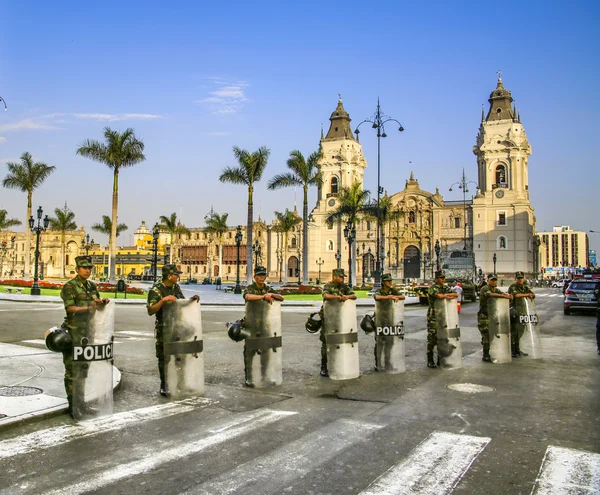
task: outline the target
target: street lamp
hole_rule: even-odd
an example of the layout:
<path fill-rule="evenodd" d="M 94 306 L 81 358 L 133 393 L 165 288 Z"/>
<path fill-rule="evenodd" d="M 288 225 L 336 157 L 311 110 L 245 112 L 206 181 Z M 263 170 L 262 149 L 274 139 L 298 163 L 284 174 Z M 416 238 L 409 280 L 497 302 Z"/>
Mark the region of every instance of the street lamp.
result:
<path fill-rule="evenodd" d="M 377 108 L 375 114 L 370 118 L 366 119 L 359 124 L 354 132 L 358 142 L 359 127 L 364 123 L 368 122 L 372 124 L 372 128 L 377 130 L 377 213 L 376 254 L 375 279 L 374 287 L 379 288 L 381 284 L 380 280 L 383 269 L 380 258 L 380 248 L 382 231 L 380 205 L 380 197 L 383 190 L 380 184 L 380 165 L 381 161 L 380 142 L 381 138 L 387 137 L 385 130 L 385 124 L 389 122 L 394 122 L 398 124 L 398 131 L 403 133 L 404 129 L 399 121 L 383 114 L 380 107 L 380 103 L 378 98 Z"/>
<path fill-rule="evenodd" d="M 236 284 L 234 290 L 234 294 L 240 294 L 242 293 L 240 285 L 240 248 L 243 237 L 242 232 L 241 226 L 238 226 L 236 230 L 235 240 L 237 251 L 237 258 L 236 262 L 237 268 Z"/>
<path fill-rule="evenodd" d="M 259 262 L 259 258 L 260 259 L 262 264 L 261 249 L 261 247 L 259 243 L 258 238 L 253 245 L 252 250 L 256 258 L 255 262 L 255 266 L 258 266 Z"/>
<path fill-rule="evenodd" d="M 435 244 L 436 262 L 436 270 L 440 271 L 440 253 L 441 249 L 440 246 L 439 239 L 437 239 Z"/>
<path fill-rule="evenodd" d="M 85 239 L 82 239 L 81 244 L 82 249 L 85 249 L 86 253 L 86 255 L 89 255 L 89 251 L 92 247 L 94 244 L 94 240 L 92 239 L 90 244 L 90 235 L 86 233 Z"/>
<path fill-rule="evenodd" d="M 466 195 L 469 191 L 468 188 L 468 184 L 472 184 L 477 185 L 477 183 L 473 181 L 468 181 L 463 167 L 461 180 L 452 184 L 449 189 L 450 192 L 453 191 L 453 186 L 458 185 L 459 189 L 462 189 L 463 195 L 463 213 L 464 235 L 463 239 L 464 243 L 463 251 L 467 251 L 467 225 L 466 202 Z"/>
<path fill-rule="evenodd" d="M 7 111 L 7 105 L 5 101 L 2 97 L 0 97 L 0 101 L 3 102 L 3 103 L 5 107 L 5 111 Z"/>
<path fill-rule="evenodd" d="M 12 262 L 10 275 L 11 277 L 14 275 L 15 267 L 17 256 L 15 243 L 16 239 L 16 236 L 12 236 L 11 239 L 11 251 L 12 249 L 11 260 Z"/>
<path fill-rule="evenodd" d="M 278 265 L 279 277 L 279 283 L 282 283 L 282 269 L 283 257 L 282 250 L 278 248 L 276 251 Z"/>
<path fill-rule="evenodd" d="M 336 259 L 337 264 L 337 268 L 340 268 L 341 254 L 339 249 L 338 249 L 334 256 L 335 260 Z"/>
<path fill-rule="evenodd" d="M 153 254 L 152 261 L 152 270 L 153 280 L 155 284 L 157 280 L 157 275 L 158 253 L 158 243 L 160 231 L 157 223 L 155 225 L 152 232 L 153 238 L 153 245 L 152 250 Z"/>
<path fill-rule="evenodd" d="M 8 249 L 7 243 L 6 239 L 5 241 L 4 239 L 0 245 L 0 278 L 4 277 L 3 276 L 3 269 L 4 261 L 6 257 Z"/>
<path fill-rule="evenodd" d="M 349 254 L 348 263 L 348 279 L 351 287 L 352 285 L 352 244 L 356 236 L 356 229 L 352 222 L 349 220 L 343 230 L 344 236 L 348 243 L 348 250 Z"/>
<path fill-rule="evenodd" d="M 496 274 L 496 269 L 497 257 L 495 252 L 493 255 L 493 267 L 494 265 L 493 273 Z"/>
<path fill-rule="evenodd" d="M 32 295 L 41 295 L 41 290 L 38 281 L 38 262 L 40 253 L 39 248 L 40 234 L 48 229 L 49 221 L 48 214 L 43 219 L 43 224 L 42 222 L 43 210 L 41 206 L 37 209 L 37 226 L 33 216 L 30 217 L 29 222 L 29 226 L 32 233 L 35 232 L 36 236 L 35 261 L 34 264 L 34 281 L 30 293 Z"/>
<path fill-rule="evenodd" d="M 321 282 L 321 268 L 322 266 L 325 262 L 320 256 L 317 261 L 316 259 L 316 263 L 318 267 L 318 275 L 317 284 L 320 284 Z"/>

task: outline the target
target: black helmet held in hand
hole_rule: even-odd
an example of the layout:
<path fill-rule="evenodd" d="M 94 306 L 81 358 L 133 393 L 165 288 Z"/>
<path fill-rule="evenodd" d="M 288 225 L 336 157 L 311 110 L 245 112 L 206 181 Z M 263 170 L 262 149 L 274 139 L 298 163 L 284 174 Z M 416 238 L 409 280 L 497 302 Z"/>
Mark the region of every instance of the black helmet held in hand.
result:
<path fill-rule="evenodd" d="M 59 327 L 55 326 L 46 331 L 45 336 L 45 344 L 48 349 L 53 352 L 57 352 L 61 353 L 70 351 L 72 348 L 72 338 L 67 328 Z"/>
<path fill-rule="evenodd" d="M 228 336 L 235 342 L 239 342 L 247 338 L 250 334 L 246 331 L 242 320 L 238 320 L 232 323 L 226 323 L 227 328 L 228 332 Z"/>
<path fill-rule="evenodd" d="M 305 326 L 306 330 L 310 333 L 316 333 L 320 330 L 322 326 L 322 322 L 320 314 L 317 312 L 315 312 L 310 314 L 310 315 L 306 322 Z"/>
<path fill-rule="evenodd" d="M 363 318 L 361 320 L 360 326 L 363 331 L 368 334 L 374 332 L 375 332 L 376 328 L 374 320 L 372 315 L 368 314 L 365 314 Z"/>

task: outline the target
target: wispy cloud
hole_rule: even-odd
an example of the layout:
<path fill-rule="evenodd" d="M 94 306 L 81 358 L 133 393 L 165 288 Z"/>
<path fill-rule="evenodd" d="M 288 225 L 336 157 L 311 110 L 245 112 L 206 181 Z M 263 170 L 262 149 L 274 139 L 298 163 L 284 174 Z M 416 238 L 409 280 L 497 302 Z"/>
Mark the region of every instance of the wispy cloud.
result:
<path fill-rule="evenodd" d="M 86 119 L 104 121 L 113 121 L 136 120 L 144 120 L 159 119 L 163 116 L 152 114 L 143 114 L 133 113 L 113 114 L 89 113 L 77 113 L 73 115 L 79 119 Z"/>
<path fill-rule="evenodd" d="M 20 121 L 12 123 L 4 124 L 0 125 L 0 132 L 14 131 L 33 130 L 47 130 L 58 129 L 58 127 L 48 123 L 44 122 L 38 122 L 33 119 L 24 119 Z"/>
<path fill-rule="evenodd" d="M 216 89 L 209 91 L 206 97 L 195 101 L 195 103 L 206 104 L 211 112 L 216 115 L 229 115 L 238 113 L 242 111 L 245 104 L 248 100 L 244 91 L 249 85 L 244 81 L 230 81 L 212 76 L 211 80 Z"/>
<path fill-rule="evenodd" d="M 7 142 L 6 138 L 0 136 L 0 143 L 3 143 Z"/>

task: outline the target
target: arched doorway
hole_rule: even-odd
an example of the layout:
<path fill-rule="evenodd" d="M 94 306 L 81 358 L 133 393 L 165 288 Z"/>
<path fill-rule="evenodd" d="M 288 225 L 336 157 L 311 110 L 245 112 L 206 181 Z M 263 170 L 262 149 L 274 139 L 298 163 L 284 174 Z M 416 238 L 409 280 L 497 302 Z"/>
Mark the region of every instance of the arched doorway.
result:
<path fill-rule="evenodd" d="M 421 254 L 419 249 L 415 246 L 410 245 L 406 248 L 404 252 L 404 279 L 413 278 L 417 279 L 421 277 Z"/>
<path fill-rule="evenodd" d="M 219 275 L 219 265 L 215 265 L 213 268 L 213 275 L 214 277 L 218 277 Z"/>
<path fill-rule="evenodd" d="M 370 279 L 374 276 L 375 268 L 375 258 L 373 254 L 369 252 L 363 255 L 363 276 L 364 280 Z"/>
<path fill-rule="evenodd" d="M 299 272 L 299 262 L 297 257 L 293 256 L 291 256 L 288 260 L 287 267 L 288 265 L 288 278 L 292 279 L 297 278 L 298 278 Z"/>

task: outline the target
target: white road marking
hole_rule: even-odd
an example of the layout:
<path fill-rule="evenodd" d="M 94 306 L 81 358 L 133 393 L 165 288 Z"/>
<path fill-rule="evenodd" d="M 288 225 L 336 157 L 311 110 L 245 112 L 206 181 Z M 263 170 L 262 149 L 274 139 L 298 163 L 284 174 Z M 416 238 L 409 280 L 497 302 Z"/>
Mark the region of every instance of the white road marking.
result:
<path fill-rule="evenodd" d="M 462 478 L 473 462 L 491 440 L 490 438 L 454 434 L 442 432 L 434 432 L 411 452 L 410 456 L 392 467 L 363 491 L 360 495 L 398 495 L 419 493 L 421 495 L 439 495 L 451 493 Z"/>
<path fill-rule="evenodd" d="M 600 493 L 600 454 L 572 449 L 553 446 L 548 446 L 532 494 L 539 495 L 551 494 L 556 495 L 578 494 L 585 495 L 595 495 Z"/>
<path fill-rule="evenodd" d="M 0 309 L 0 312 L 25 312 L 38 311 L 59 310 L 63 310 L 64 312 L 64 307 L 60 306 L 56 307 L 44 307 L 36 308 L 32 307 L 24 308 Z"/>
<path fill-rule="evenodd" d="M 6 458 L 56 446 L 81 438 L 94 436 L 99 434 L 124 428 L 142 421 L 149 421 L 179 414 L 194 410 L 195 406 L 202 405 L 207 406 L 217 402 L 210 399 L 202 398 L 194 398 L 114 414 L 110 416 L 94 419 L 74 425 L 65 425 L 35 432 L 0 442 L 0 459 Z"/>
<path fill-rule="evenodd" d="M 117 331 L 114 333 L 121 335 L 129 335 L 139 337 L 153 337 L 153 333 L 152 332 L 132 331 Z"/>
<path fill-rule="evenodd" d="M 325 426 L 268 454 L 237 466 L 234 470 L 227 472 L 208 482 L 198 486 L 185 493 L 190 494 L 206 494 L 210 493 L 222 495 L 236 492 L 258 494 L 265 492 L 272 493 L 284 493 L 287 486 L 297 479 L 331 460 L 340 452 L 356 443 L 364 441 L 370 433 L 384 426 L 351 420 L 341 419 Z"/>
<path fill-rule="evenodd" d="M 48 495 L 75 495 L 101 489 L 120 480 L 145 473 L 163 464 L 187 457 L 240 436 L 289 416 L 297 414 L 296 412 L 267 410 L 233 419 L 215 432 L 209 430 L 209 435 L 201 439 L 184 445 L 178 444 L 172 447 L 153 452 L 139 460 L 112 467 L 103 472 L 95 474 L 93 479 L 72 485 L 67 488 L 44 493 Z"/>
<path fill-rule="evenodd" d="M 45 340 L 43 339 L 33 339 L 31 340 L 22 340 L 21 342 L 25 343 L 36 344 L 42 345 L 45 346 Z"/>

